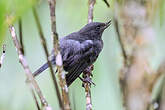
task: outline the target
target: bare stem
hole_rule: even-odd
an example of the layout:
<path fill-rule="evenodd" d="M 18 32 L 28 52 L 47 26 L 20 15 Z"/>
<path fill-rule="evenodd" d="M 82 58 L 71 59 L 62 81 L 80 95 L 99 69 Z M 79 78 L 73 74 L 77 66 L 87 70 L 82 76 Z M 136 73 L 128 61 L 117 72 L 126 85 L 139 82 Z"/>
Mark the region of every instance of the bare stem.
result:
<path fill-rule="evenodd" d="M 19 39 L 20 37 L 19 41 L 20 39 L 21 50 L 24 56 L 24 48 L 23 41 L 22 28 L 22 21 L 20 17 L 19 22 Z"/>
<path fill-rule="evenodd" d="M 104 2 L 107 6 L 108 7 L 110 7 L 110 5 L 107 0 L 103 0 Z"/>
<path fill-rule="evenodd" d="M 92 110 L 92 102 L 91 93 L 90 86 L 91 88 L 91 83 L 89 82 L 85 82 L 84 81 L 83 86 L 85 89 L 86 103 L 86 110 Z M 86 69 L 83 73 L 83 77 L 84 79 L 88 79 L 91 80 L 91 77 L 94 65 L 92 65 L 87 68 Z"/>
<path fill-rule="evenodd" d="M 33 88 L 31 88 L 30 84 L 29 86 L 31 90 L 32 95 L 36 105 L 37 109 L 37 110 L 41 110 L 41 109 L 37 100 L 37 98 L 35 94 L 35 90 L 34 92 Z"/>
<path fill-rule="evenodd" d="M 62 92 L 62 96 L 64 108 L 66 110 L 71 110 L 69 97 L 68 92 L 68 88 L 66 83 L 65 74 L 64 69 L 63 71 L 62 57 L 60 51 L 58 39 L 58 35 L 56 29 L 56 16 L 55 12 L 56 8 L 56 0 L 48 0 L 49 4 L 50 11 L 51 23 L 51 27 L 53 40 L 54 52 L 56 53 L 54 53 L 56 57 L 56 64 L 58 72 L 59 80 L 60 80 L 60 84 Z"/>
<path fill-rule="evenodd" d="M 94 6 L 96 2 L 96 0 L 88 0 L 88 23 L 91 23 L 93 20 L 93 12 Z"/>
<path fill-rule="evenodd" d="M 92 101 L 91 97 L 90 84 L 89 83 L 85 83 L 84 85 L 85 89 L 86 101 L 86 110 L 92 110 Z M 88 77 L 90 77 L 89 75 Z"/>
<path fill-rule="evenodd" d="M 127 64 L 127 55 L 125 50 L 124 45 L 122 41 L 121 36 L 119 30 L 118 22 L 116 18 L 114 18 L 115 26 L 118 39 L 121 49 L 123 57 L 124 63 L 126 66 Z"/>
<path fill-rule="evenodd" d="M 7 45 L 3 44 L 2 49 L 2 53 L 0 61 L 0 69 L 2 65 L 5 57 L 6 50 L 6 46 Z"/>
<path fill-rule="evenodd" d="M 30 85 L 32 89 L 34 87 L 35 90 L 40 99 L 41 103 L 44 107 L 48 106 L 48 104 L 41 91 L 37 83 L 33 77 L 32 73 L 24 56 L 21 50 L 21 46 L 17 38 L 16 31 L 15 33 L 15 28 L 11 25 L 9 25 L 9 30 L 11 34 L 14 44 L 16 48 L 16 50 L 18 54 L 19 60 L 23 67 L 27 77 L 28 81 L 28 82 Z"/>
<path fill-rule="evenodd" d="M 39 32 L 42 45 L 44 49 L 47 61 L 50 68 L 50 72 L 52 77 L 56 92 L 58 99 L 59 104 L 61 109 L 63 110 L 62 100 L 61 97 L 60 93 L 56 79 L 53 68 L 51 62 L 50 62 L 48 57 L 49 57 L 47 46 L 45 38 L 43 33 L 39 19 L 36 11 L 34 7 L 33 10 L 34 17 L 37 25 L 37 27 Z"/>
<path fill-rule="evenodd" d="M 85 89 L 86 103 L 86 110 L 92 110 L 92 104 L 91 93 L 90 86 L 92 85 L 88 82 L 84 82 L 84 84 L 83 84 Z M 88 0 L 88 23 L 94 22 L 93 21 L 93 9 L 96 2 L 96 0 Z M 84 71 L 83 75 L 85 79 L 86 78 L 90 79 L 90 75 L 92 74 L 92 67 L 89 71 L 90 74 L 86 74 Z M 93 66 L 92 64 L 89 68 Z"/>

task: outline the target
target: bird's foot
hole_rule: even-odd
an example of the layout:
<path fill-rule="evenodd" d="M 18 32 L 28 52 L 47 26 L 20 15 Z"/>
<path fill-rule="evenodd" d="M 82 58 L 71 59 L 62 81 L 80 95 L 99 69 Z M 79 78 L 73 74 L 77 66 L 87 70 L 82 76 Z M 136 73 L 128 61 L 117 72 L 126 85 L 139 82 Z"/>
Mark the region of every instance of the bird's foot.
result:
<path fill-rule="evenodd" d="M 92 77 L 93 77 L 92 71 L 94 70 L 94 65 L 92 65 L 88 67 L 84 70 L 84 72 L 82 73 L 87 74 Z"/>
<path fill-rule="evenodd" d="M 79 77 L 81 81 L 82 79 L 82 82 L 85 82 L 81 85 L 84 87 L 84 83 L 89 83 L 91 85 L 92 83 L 95 87 L 97 85 L 93 82 L 92 81 L 91 77 L 93 77 L 92 70 L 93 72 L 94 66 L 95 65 L 92 65 L 88 67 L 84 70 L 82 77 L 84 78 Z"/>
<path fill-rule="evenodd" d="M 92 80 L 90 77 L 83 78 L 79 77 L 79 79 L 83 82 L 84 82 L 82 85 L 82 87 L 84 87 L 84 83 L 89 83 L 91 86 L 93 84 L 95 87 L 96 85 Z"/>

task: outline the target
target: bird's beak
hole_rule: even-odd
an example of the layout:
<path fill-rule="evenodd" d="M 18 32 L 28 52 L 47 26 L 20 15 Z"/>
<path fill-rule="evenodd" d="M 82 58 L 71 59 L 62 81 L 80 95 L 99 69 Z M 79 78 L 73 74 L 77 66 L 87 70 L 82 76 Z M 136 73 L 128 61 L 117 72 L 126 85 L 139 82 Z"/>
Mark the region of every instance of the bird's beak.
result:
<path fill-rule="evenodd" d="M 106 23 L 105 24 L 104 29 L 108 28 L 111 24 L 111 20 Z"/>

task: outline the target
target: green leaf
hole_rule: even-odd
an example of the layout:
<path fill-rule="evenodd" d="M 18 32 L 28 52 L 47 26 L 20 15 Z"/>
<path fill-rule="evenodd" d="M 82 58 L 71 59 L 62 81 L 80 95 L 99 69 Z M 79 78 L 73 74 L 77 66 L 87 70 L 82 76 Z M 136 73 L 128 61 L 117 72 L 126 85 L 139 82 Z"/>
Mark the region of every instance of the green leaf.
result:
<path fill-rule="evenodd" d="M 0 45 L 1 45 L 4 37 L 4 33 L 6 28 L 5 23 L 5 9 L 6 11 L 5 6 L 3 1 L 0 1 Z"/>
<path fill-rule="evenodd" d="M 27 10 L 31 9 L 31 8 L 35 3 L 36 5 L 37 0 L 0 0 L 0 45 L 1 45 L 5 36 L 5 34 L 7 27 L 8 24 L 6 23 L 12 23 L 17 20 L 18 20 L 18 18 L 24 14 Z M 7 20 L 7 16 L 9 16 L 8 18 Z"/>
<path fill-rule="evenodd" d="M 165 12 L 164 13 L 165 9 L 165 0 L 159 0 L 159 12 L 160 20 L 160 24 L 163 24 L 164 20 Z"/>

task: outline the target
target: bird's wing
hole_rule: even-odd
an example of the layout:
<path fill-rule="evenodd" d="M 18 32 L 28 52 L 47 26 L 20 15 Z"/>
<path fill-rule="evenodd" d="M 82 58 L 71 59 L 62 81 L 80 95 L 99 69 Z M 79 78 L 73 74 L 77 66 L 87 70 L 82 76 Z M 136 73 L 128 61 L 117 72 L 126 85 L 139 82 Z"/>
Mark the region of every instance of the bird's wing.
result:
<path fill-rule="evenodd" d="M 67 61 L 66 61 L 68 66 L 66 67 L 68 67 L 67 70 L 68 74 L 66 74 L 66 81 L 68 86 L 72 84 L 72 83 L 86 68 L 91 65 L 92 62 L 93 64 L 93 61 L 91 61 L 91 57 L 89 56 L 92 56 L 94 53 L 93 46 L 93 42 L 91 40 L 87 40 L 81 43 L 79 52 L 78 52 L 73 56 L 72 56 L 66 60 L 69 60 Z"/>
<path fill-rule="evenodd" d="M 71 56 L 80 50 L 80 43 L 77 41 L 69 39 L 67 39 L 63 38 L 65 39 L 60 39 L 60 43 L 61 53 L 63 57 L 64 61 L 65 63 L 67 59 L 67 57 Z M 47 62 L 44 64 L 38 69 L 33 73 L 33 76 L 37 76 L 38 75 L 48 68 L 49 67 Z M 55 65 L 56 61 L 55 63 L 54 49 L 53 49 L 49 57 L 49 59 L 51 62 L 54 67 Z M 69 65 L 71 61 L 72 63 L 73 61 L 71 60 L 69 61 L 65 64 Z"/>

